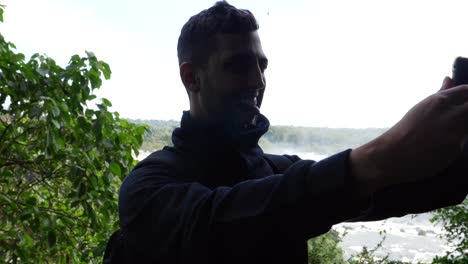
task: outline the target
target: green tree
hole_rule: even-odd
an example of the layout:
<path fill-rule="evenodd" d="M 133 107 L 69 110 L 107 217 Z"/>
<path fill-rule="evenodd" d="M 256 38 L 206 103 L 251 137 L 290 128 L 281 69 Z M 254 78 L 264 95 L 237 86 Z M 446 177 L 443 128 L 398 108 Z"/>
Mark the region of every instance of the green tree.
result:
<path fill-rule="evenodd" d="M 435 211 L 435 216 L 431 220 L 434 222 L 442 223 L 446 232 L 445 237 L 449 243 L 453 246 L 454 250 L 447 252 L 445 256 L 437 257 L 433 260 L 433 263 L 448 264 L 468 263 L 468 199 L 465 199 L 464 203 L 460 204 L 460 205 L 443 208 Z"/>
<path fill-rule="evenodd" d="M 140 149 L 140 150 L 144 151 L 151 152 L 161 149 L 165 146 L 172 146 L 172 132 L 175 126 L 158 126 L 160 127 L 151 126 L 146 132 L 144 137 L 143 144 Z"/>
<path fill-rule="evenodd" d="M 0 263 L 92 263 L 101 261 L 106 242 L 112 232 L 117 228 L 117 193 L 122 179 L 136 163 L 133 156 L 137 154 L 147 127 L 130 123 L 120 118 L 118 113 L 109 111 L 111 103 L 103 97 L 98 104 L 87 107 L 97 97 L 92 93 L 102 85 L 101 75 L 109 80 L 111 72 L 109 66 L 88 51 L 86 57 L 73 56 L 65 68 L 60 67 L 50 57 L 35 54 L 28 61 L 23 54 L 14 52 L 17 48 L 0 34 Z M 3 5 L 0 9 L 0 21 L 3 21 Z"/>
<path fill-rule="evenodd" d="M 341 240 L 340 236 L 338 232 L 334 230 L 330 230 L 329 232 L 320 236 L 313 238 L 308 241 L 308 260 L 310 264 L 318 264 L 327 263 L 342 264 L 346 263 L 343 256 L 343 250 L 339 247 L 339 243 Z"/>

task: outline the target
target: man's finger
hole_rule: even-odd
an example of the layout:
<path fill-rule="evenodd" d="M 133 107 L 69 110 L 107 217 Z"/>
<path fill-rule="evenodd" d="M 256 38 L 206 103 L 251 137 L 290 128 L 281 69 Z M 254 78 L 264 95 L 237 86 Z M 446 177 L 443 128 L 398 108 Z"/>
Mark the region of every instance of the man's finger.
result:
<path fill-rule="evenodd" d="M 442 85 L 439 91 L 445 90 L 451 88 L 455 86 L 454 82 L 453 81 L 450 77 L 446 76 L 443 81 Z"/>
<path fill-rule="evenodd" d="M 461 127 L 464 133 L 464 134 L 468 134 L 468 101 L 467 101 L 459 105 L 457 109 L 457 114 L 454 116 L 455 120 L 452 120 L 458 124 L 457 127 Z M 468 138 L 468 135 L 464 140 L 465 143 Z"/>
<path fill-rule="evenodd" d="M 449 98 L 452 103 L 459 104 L 463 104 L 467 102 L 468 102 L 468 85 L 461 85 L 451 88 L 447 88 L 443 90 L 439 91 L 439 93 L 446 95 L 448 99 Z"/>

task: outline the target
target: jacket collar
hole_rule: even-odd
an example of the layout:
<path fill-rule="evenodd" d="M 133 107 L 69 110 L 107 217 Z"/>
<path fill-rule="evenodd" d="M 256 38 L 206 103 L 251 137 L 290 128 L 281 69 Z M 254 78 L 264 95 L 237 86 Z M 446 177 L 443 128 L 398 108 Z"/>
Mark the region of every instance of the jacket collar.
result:
<path fill-rule="evenodd" d="M 269 122 L 267 118 L 261 114 L 258 115 L 256 125 L 253 127 L 239 129 L 234 127 L 226 122 L 226 124 L 209 124 L 202 122 L 193 120 L 188 111 L 184 111 L 181 121 L 181 126 L 175 129 L 172 136 L 172 140 L 176 148 L 191 149 L 196 150 L 197 153 L 202 150 L 207 151 L 213 151 L 218 152 L 224 150 L 233 150 L 244 151 L 258 147 L 258 142 L 261 136 L 267 132 L 269 127 Z"/>

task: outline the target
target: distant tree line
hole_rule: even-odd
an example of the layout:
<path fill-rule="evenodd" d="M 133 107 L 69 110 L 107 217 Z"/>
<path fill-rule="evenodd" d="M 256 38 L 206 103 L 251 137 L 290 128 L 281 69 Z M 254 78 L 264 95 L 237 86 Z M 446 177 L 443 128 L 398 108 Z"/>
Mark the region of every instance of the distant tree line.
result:
<path fill-rule="evenodd" d="M 337 128 L 315 127 L 278 126 L 271 126 L 268 132 L 261 139 L 260 144 L 266 152 L 271 152 L 280 153 L 285 149 L 297 152 L 313 152 L 324 155 L 330 155 L 349 148 L 354 148 L 363 144 L 371 140 L 386 131 L 386 128 Z"/>
<path fill-rule="evenodd" d="M 280 153 L 284 150 L 293 150 L 299 152 L 313 152 L 324 155 L 330 155 L 348 148 L 354 148 L 367 142 L 385 132 L 387 128 L 335 128 L 313 127 L 279 126 L 271 126 L 269 130 L 260 140 L 260 144 L 266 152 Z M 130 119 L 129 121 L 139 124 L 146 124 L 150 126 L 146 133 L 141 150 L 146 151 L 154 151 L 160 149 L 166 145 L 172 145 L 171 137 L 173 129 L 180 125 L 180 121 L 170 120 L 168 121 L 154 120 Z"/>
<path fill-rule="evenodd" d="M 180 125 L 180 121 L 170 120 L 166 121 L 162 120 L 155 120 L 133 119 L 127 119 L 132 123 L 144 125 L 148 125 L 148 128 L 145 134 L 142 146 L 140 147 L 140 151 L 151 152 L 161 149 L 165 146 L 169 146 L 173 144 L 171 138 L 173 129 Z"/>

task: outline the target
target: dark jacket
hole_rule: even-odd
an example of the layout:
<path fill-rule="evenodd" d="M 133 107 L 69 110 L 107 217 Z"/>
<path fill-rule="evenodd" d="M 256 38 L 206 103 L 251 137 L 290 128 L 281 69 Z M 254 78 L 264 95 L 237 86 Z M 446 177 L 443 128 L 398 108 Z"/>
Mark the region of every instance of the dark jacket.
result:
<path fill-rule="evenodd" d="M 239 131 L 229 128 L 201 125 L 191 120 L 188 113 L 184 113 L 180 127 L 173 131 L 173 147 L 166 147 L 161 151 L 154 153 L 144 160 L 127 176 L 122 185 L 119 198 L 119 209 L 122 232 L 121 236 L 129 263 L 205 263 L 257 263 L 307 263 L 306 241 L 310 238 L 327 232 L 334 224 L 349 220 L 374 220 L 426 211 L 442 205 L 449 205 L 461 202 L 466 195 L 466 179 L 460 192 L 448 192 L 444 198 L 431 199 L 433 185 L 427 184 L 427 190 L 408 185 L 394 187 L 374 195 L 365 208 L 351 208 L 352 182 L 349 165 L 349 149 L 320 161 L 301 160 L 296 156 L 284 156 L 266 155 L 257 144 L 260 137 L 267 131 L 269 124 L 267 119 L 261 115 L 256 127 Z M 461 166 L 453 166 L 450 172 L 460 174 Z"/>

